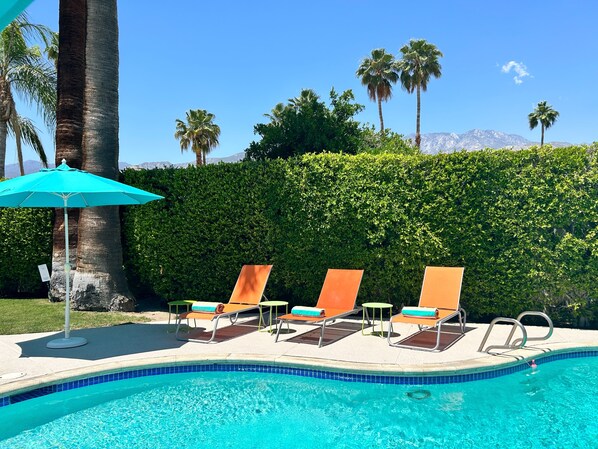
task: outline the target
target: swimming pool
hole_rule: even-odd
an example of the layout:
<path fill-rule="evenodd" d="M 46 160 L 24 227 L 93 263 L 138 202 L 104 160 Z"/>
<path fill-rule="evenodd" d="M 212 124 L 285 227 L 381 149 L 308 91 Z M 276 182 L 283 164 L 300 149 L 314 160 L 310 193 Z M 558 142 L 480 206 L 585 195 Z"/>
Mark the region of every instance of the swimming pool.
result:
<path fill-rule="evenodd" d="M 106 383 L 47 395 L 0 408 L 0 448 L 203 448 L 207 447 L 250 448 L 277 446 L 285 448 L 532 448 L 572 448 L 595 449 L 598 438 L 598 356 L 543 363 L 534 371 L 528 369 L 509 375 L 482 381 L 418 386 L 352 382 L 254 372 L 208 372 L 151 376 Z"/>

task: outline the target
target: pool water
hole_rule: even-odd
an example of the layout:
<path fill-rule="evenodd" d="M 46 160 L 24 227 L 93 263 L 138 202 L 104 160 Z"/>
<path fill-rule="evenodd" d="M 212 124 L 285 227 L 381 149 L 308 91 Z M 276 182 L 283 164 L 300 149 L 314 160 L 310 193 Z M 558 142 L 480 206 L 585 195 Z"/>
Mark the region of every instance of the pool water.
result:
<path fill-rule="evenodd" d="M 540 365 L 535 371 L 530 370 L 489 380 L 452 384 L 413 386 L 334 381 L 286 375 L 238 372 L 209 372 L 152 376 L 102 384 L 48 395 L 0 408 L 0 448 L 22 449 L 63 448 L 169 448 L 324 448 L 457 448 L 462 449 L 511 448 L 572 448 L 597 449 L 598 442 L 598 357 L 563 360 Z"/>

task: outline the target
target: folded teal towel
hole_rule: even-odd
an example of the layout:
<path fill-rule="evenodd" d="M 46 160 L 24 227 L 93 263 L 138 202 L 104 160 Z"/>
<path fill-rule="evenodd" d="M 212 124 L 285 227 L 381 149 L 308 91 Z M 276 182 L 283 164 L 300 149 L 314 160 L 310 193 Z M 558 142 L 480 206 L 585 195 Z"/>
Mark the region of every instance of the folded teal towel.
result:
<path fill-rule="evenodd" d="M 292 308 L 291 313 L 293 315 L 299 316 L 314 317 L 320 317 L 325 315 L 325 310 L 320 308 L 312 307 L 296 306 Z"/>
<path fill-rule="evenodd" d="M 403 307 L 401 312 L 405 316 L 419 317 L 428 318 L 434 318 L 438 316 L 438 308 L 416 307 Z"/>
<path fill-rule="evenodd" d="M 194 312 L 217 313 L 222 313 L 225 306 L 221 303 L 213 302 L 205 302 L 197 301 L 192 304 L 191 309 Z"/>

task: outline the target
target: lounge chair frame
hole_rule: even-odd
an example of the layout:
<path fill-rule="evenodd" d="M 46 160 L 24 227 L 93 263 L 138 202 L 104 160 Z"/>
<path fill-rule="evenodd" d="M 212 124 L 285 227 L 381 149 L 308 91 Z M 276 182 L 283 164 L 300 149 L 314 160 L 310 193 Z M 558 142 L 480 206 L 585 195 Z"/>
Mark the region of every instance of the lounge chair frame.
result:
<path fill-rule="evenodd" d="M 289 314 L 278 317 L 279 322 L 274 343 L 278 342 L 280 332 L 284 323 L 299 323 L 308 324 L 320 327 L 320 334 L 318 344 L 319 349 L 322 345 L 323 339 L 326 327 L 328 323 L 333 323 L 338 319 L 357 313 L 361 311 L 361 307 L 355 307 L 356 299 L 363 274 L 363 270 L 349 270 L 329 269 L 316 307 L 324 308 L 327 312 L 331 310 L 332 314 L 321 317 L 299 317 Z M 325 295 L 330 292 L 326 289 L 326 284 L 332 279 L 332 283 L 336 282 L 333 278 L 344 275 L 355 276 L 358 281 L 354 291 L 349 291 L 344 303 L 352 303 L 351 308 L 327 307 L 327 301 L 330 301 Z M 338 299 L 334 299 L 331 301 L 338 301 Z"/>
<path fill-rule="evenodd" d="M 389 327 L 387 337 L 388 346 L 433 352 L 439 350 L 442 331 L 442 326 L 454 317 L 458 317 L 460 331 L 462 335 L 465 333 L 466 321 L 466 312 L 459 304 L 464 269 L 460 267 L 426 267 L 422 289 L 420 296 L 420 306 L 425 307 L 434 307 L 436 306 L 424 297 L 427 277 L 443 270 L 452 270 L 455 277 L 453 281 L 458 283 L 458 287 L 453 292 L 455 297 L 451 298 L 455 304 L 455 308 L 441 307 L 437 307 L 440 314 L 440 318 L 427 318 L 405 317 L 401 314 L 393 316 L 389 321 Z M 398 342 L 393 343 L 391 337 L 393 330 L 393 322 L 399 322 L 417 324 L 420 332 L 436 328 L 436 342 L 434 346 L 430 348 L 405 344 Z"/>
<path fill-rule="evenodd" d="M 177 340 L 202 343 L 211 343 L 215 338 L 219 323 L 221 318 L 229 318 L 231 325 L 234 325 L 237 321 L 240 313 L 251 311 L 257 309 L 257 306 L 247 304 L 245 308 L 238 309 L 234 311 L 226 312 L 226 304 L 225 307 L 225 312 L 218 314 L 204 314 L 213 316 L 209 319 L 214 322 L 214 326 L 211 337 L 207 340 L 190 338 L 182 338 L 180 335 L 180 327 L 183 317 L 179 317 L 175 335 Z M 194 320 L 194 324 L 196 328 L 195 317 L 188 317 Z M 267 296 L 262 295 L 263 300 L 267 300 Z M 237 305 L 244 305 L 242 304 L 234 304 Z"/>
<path fill-rule="evenodd" d="M 322 346 L 323 339 L 326 326 L 328 323 L 332 324 L 338 319 L 348 316 L 352 315 L 361 311 L 361 307 L 357 307 L 349 311 L 328 317 L 322 317 L 322 319 L 317 321 L 311 321 L 288 318 L 286 319 L 279 319 L 279 323 L 276 334 L 275 342 L 277 342 L 279 337 L 280 331 L 284 323 L 299 323 L 308 324 L 320 327 L 320 335 L 318 344 L 318 348 Z"/>
<path fill-rule="evenodd" d="M 398 342 L 393 343 L 391 340 L 391 335 L 393 331 L 393 325 L 392 318 L 390 321 L 387 339 L 389 346 L 412 349 L 432 352 L 437 351 L 440 346 L 440 339 L 442 331 L 442 325 L 456 316 L 458 316 L 461 335 L 465 333 L 466 319 L 466 311 L 461 307 L 459 310 L 440 320 L 436 321 L 434 325 L 429 325 L 429 326 L 418 324 L 419 332 L 436 328 L 437 329 L 436 336 L 436 343 L 434 347 L 429 348 L 398 343 Z"/>
<path fill-rule="evenodd" d="M 224 304 L 224 311 L 218 314 L 197 312 L 187 312 L 179 315 L 175 334 L 175 338 L 180 341 L 184 341 L 202 343 L 211 343 L 215 338 L 220 320 L 228 317 L 232 326 L 237 322 L 240 313 L 251 311 L 259 308 L 259 303 L 263 300 L 268 300 L 264 293 L 271 269 L 273 265 L 263 266 L 257 266 L 245 265 L 242 269 L 228 304 Z M 256 267 L 268 270 L 259 293 L 259 297 L 255 297 L 248 301 L 241 299 L 237 299 L 240 295 L 238 290 L 242 281 L 246 275 L 246 270 L 250 270 Z M 184 338 L 180 336 L 180 327 L 183 319 L 193 319 L 196 328 L 196 319 L 209 320 L 214 322 L 214 325 L 211 336 L 208 340 L 189 338 Z"/>

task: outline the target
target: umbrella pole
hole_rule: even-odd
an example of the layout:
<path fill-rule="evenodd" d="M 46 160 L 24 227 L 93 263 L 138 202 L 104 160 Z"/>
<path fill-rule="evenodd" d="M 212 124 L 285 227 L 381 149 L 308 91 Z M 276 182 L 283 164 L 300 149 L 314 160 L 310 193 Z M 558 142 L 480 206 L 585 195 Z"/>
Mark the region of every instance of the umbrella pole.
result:
<path fill-rule="evenodd" d="M 47 343 L 46 347 L 56 349 L 78 347 L 86 344 L 87 340 L 82 337 L 70 337 L 70 267 L 69 243 L 68 222 L 68 216 L 67 205 L 68 197 L 64 197 L 64 218 L 65 240 L 65 257 L 66 259 L 64 267 L 66 287 L 65 310 L 65 334 L 64 338 L 53 340 Z"/>
<path fill-rule="evenodd" d="M 64 217 L 65 243 L 65 263 L 64 267 L 66 287 L 65 288 L 66 292 L 65 303 L 65 338 L 67 341 L 70 337 L 70 271 L 71 267 L 70 262 L 69 245 L 68 217 L 68 213 L 66 205 L 67 200 L 65 198 Z"/>

